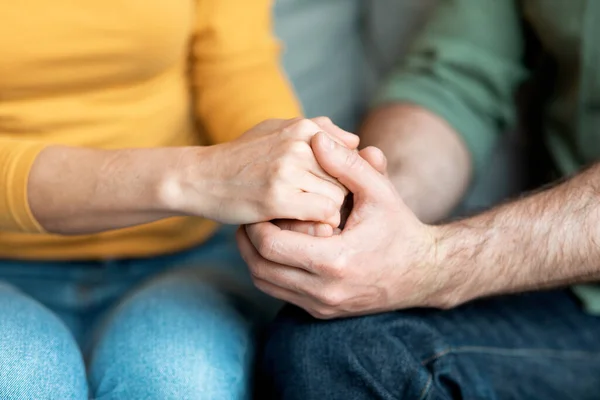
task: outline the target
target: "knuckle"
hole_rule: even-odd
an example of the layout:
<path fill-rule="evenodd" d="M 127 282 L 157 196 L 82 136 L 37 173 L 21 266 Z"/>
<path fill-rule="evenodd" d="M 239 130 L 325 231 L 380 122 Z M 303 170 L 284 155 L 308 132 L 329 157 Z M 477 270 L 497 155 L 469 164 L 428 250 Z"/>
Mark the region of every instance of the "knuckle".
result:
<path fill-rule="evenodd" d="M 330 289 L 320 295 L 319 300 L 322 304 L 326 306 L 325 308 L 330 310 L 334 309 L 342 305 L 344 301 L 345 297 L 344 293 L 339 290 L 332 290 Z"/>
<path fill-rule="evenodd" d="M 263 195 L 264 202 L 267 207 L 271 207 L 278 206 L 283 198 L 285 197 L 286 183 L 288 181 L 290 172 L 290 167 L 278 162 L 274 163 L 278 165 L 273 165 L 273 172 L 267 177 Z"/>
<path fill-rule="evenodd" d="M 279 178 L 277 182 L 273 182 L 269 187 L 266 192 L 264 201 L 262 202 L 263 208 L 263 212 L 269 212 L 273 213 L 273 217 L 277 217 L 285 207 L 286 201 L 285 190 L 279 183 Z"/>
<path fill-rule="evenodd" d="M 291 162 L 286 162 L 285 159 L 275 160 L 273 167 L 273 172 L 268 181 L 271 191 L 278 193 L 281 191 L 282 184 L 287 183 L 291 180 L 293 181 L 294 178 L 297 173 L 296 168 Z"/>
<path fill-rule="evenodd" d="M 320 127 L 314 122 L 309 119 L 303 118 L 292 123 L 291 128 L 296 135 L 304 136 L 308 133 L 315 133 L 320 130 Z"/>
<path fill-rule="evenodd" d="M 258 244 L 257 249 L 258 253 L 266 259 L 268 259 L 273 255 L 276 248 L 276 242 L 274 238 L 270 236 L 265 236 Z"/>
<path fill-rule="evenodd" d="M 287 159 L 288 153 L 287 148 L 283 153 L 283 154 L 272 160 L 271 167 L 272 174 L 270 176 L 269 182 L 277 178 L 282 175 L 282 173 L 287 171 L 289 164 Z"/>
<path fill-rule="evenodd" d="M 338 257 L 328 264 L 327 268 L 327 272 L 330 277 L 337 279 L 343 279 L 345 276 L 347 270 L 345 261 L 342 257 Z"/>
<path fill-rule="evenodd" d="M 286 146 L 285 153 L 290 156 L 294 157 L 312 155 L 312 150 L 308 143 L 301 141 L 296 140 L 292 141 L 289 141 Z"/>

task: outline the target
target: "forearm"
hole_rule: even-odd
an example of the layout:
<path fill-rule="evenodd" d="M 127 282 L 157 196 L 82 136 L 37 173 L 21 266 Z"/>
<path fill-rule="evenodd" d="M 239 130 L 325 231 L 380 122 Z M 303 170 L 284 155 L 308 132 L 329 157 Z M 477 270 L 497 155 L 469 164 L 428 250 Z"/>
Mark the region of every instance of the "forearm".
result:
<path fill-rule="evenodd" d="M 47 147 L 33 158 L 33 164 L 20 183 L 27 181 L 29 207 L 36 221 L 48 232 L 62 234 L 85 234 L 142 224 L 173 216 L 195 216 L 235 225 L 256 223 L 276 219 L 297 219 L 338 225 L 339 221 L 339 209 L 344 198 L 344 190 L 337 181 L 322 171 L 315 159 L 309 143 L 315 133 L 324 130 L 353 149 L 358 145 L 358 137 L 333 126 L 328 120 L 269 120 L 257 125 L 237 140 L 213 146 L 145 149 L 103 150 L 56 146 Z"/>
<path fill-rule="evenodd" d="M 447 303 L 456 304 L 478 297 L 562 286 L 599 280 L 600 273 L 600 165 L 596 165 L 573 178 L 554 187 L 502 206 L 477 216 L 438 227 L 437 264 L 451 282 L 445 293 L 451 298 Z"/>
<path fill-rule="evenodd" d="M 458 135 L 439 117 L 420 107 L 406 104 L 395 104 L 382 107 L 372 112 L 365 122 L 361 130 L 361 146 L 375 146 L 382 149 L 388 160 L 388 172 L 392 181 L 406 203 L 423 222 L 434 222 L 448 215 L 462 198 L 470 180 L 471 172 L 471 160 L 467 149 Z"/>
<path fill-rule="evenodd" d="M 111 151 L 72 147 L 52 146 L 42 151 L 35 161 L 29 175 L 28 188 L 28 195 L 31 211 L 44 229 L 52 233 L 63 234 L 85 234 L 137 225 L 176 215 L 177 211 L 169 205 L 168 198 L 169 183 L 176 174 L 185 151 L 180 148 L 117 150 Z"/>

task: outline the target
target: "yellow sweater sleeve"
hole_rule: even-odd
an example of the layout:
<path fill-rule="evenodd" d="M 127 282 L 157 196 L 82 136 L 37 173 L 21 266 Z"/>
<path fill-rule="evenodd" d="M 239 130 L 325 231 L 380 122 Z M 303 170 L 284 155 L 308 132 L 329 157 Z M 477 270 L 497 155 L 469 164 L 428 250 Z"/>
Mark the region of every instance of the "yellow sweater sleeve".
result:
<path fill-rule="evenodd" d="M 0 231 L 32 232 L 43 232 L 42 228 L 32 214 L 28 203 L 27 188 L 29 172 L 36 157 L 46 145 L 41 143 L 20 140 L 4 139 L 0 138 Z"/>
<path fill-rule="evenodd" d="M 272 0 L 255 0 L 251 1 L 229 0 L 199 0 L 196 31 L 192 47 L 192 78 L 194 93 L 196 116 L 208 135 L 212 143 L 220 143 L 234 139 L 259 122 L 271 118 L 293 118 L 301 115 L 300 107 L 291 86 L 284 75 L 279 63 L 279 46 L 272 34 Z"/>

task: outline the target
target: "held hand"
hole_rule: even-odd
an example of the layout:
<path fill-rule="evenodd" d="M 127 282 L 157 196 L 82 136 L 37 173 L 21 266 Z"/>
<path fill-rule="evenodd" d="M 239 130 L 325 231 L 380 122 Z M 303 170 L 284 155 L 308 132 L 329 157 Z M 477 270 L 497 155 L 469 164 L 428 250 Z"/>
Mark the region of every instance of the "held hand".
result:
<path fill-rule="evenodd" d="M 303 119 L 287 120 L 271 120 L 261 123 L 236 140 L 225 144 L 201 148 L 193 157 L 195 162 L 184 179 L 183 199 L 197 199 L 201 194 L 204 210 L 202 216 L 230 224 L 242 224 L 279 219 L 295 219 L 305 221 L 318 221 L 337 228 L 340 221 L 340 208 L 347 192 L 346 188 L 323 170 L 316 160 L 310 142 L 312 137 L 325 129 L 344 147 L 355 148 L 358 144 L 358 137 L 342 130 L 325 117 L 312 120 Z M 193 209 L 199 205 L 190 203 L 178 207 L 185 211 Z"/>
<path fill-rule="evenodd" d="M 390 181 L 355 152 L 346 149 L 331 141 L 326 134 L 319 133 L 312 141 L 313 149 L 320 165 L 354 193 L 354 207 L 344 230 L 338 235 L 320 237 L 284 230 L 271 223 L 258 223 L 238 230 L 238 245 L 252 273 L 256 286 L 268 294 L 300 306 L 319 319 L 370 313 L 417 306 L 444 306 L 444 285 L 447 273 L 437 267 L 435 252 L 435 228 L 421 223 L 402 201 Z"/>
<path fill-rule="evenodd" d="M 339 229 L 334 229 L 329 225 L 321 223 L 295 220 L 274 220 L 273 223 L 281 229 L 308 234 L 313 236 L 326 237 L 330 236 L 335 233 L 340 233 Z M 358 151 L 359 155 L 381 174 L 387 176 L 387 160 L 382 151 L 375 147 L 368 147 Z M 342 220 L 345 216 L 344 213 L 351 211 L 351 204 L 350 205 L 350 210 L 344 210 L 345 206 L 343 207 L 342 214 Z"/>

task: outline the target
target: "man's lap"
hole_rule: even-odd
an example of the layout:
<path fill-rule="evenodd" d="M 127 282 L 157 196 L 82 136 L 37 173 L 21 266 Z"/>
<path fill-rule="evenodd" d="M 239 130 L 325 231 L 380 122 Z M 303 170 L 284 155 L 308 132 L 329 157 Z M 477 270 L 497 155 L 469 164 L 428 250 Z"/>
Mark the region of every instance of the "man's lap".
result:
<path fill-rule="evenodd" d="M 261 379 L 270 392 L 268 396 L 287 399 L 347 398 L 351 394 L 353 399 L 449 399 L 453 398 L 482 399 L 577 399 L 596 398 L 600 388 L 600 319 L 584 313 L 568 290 L 497 298 L 474 302 L 452 310 L 412 310 L 337 321 L 316 321 L 296 308 L 286 308 L 273 325 L 268 336 L 264 358 L 261 363 Z"/>

